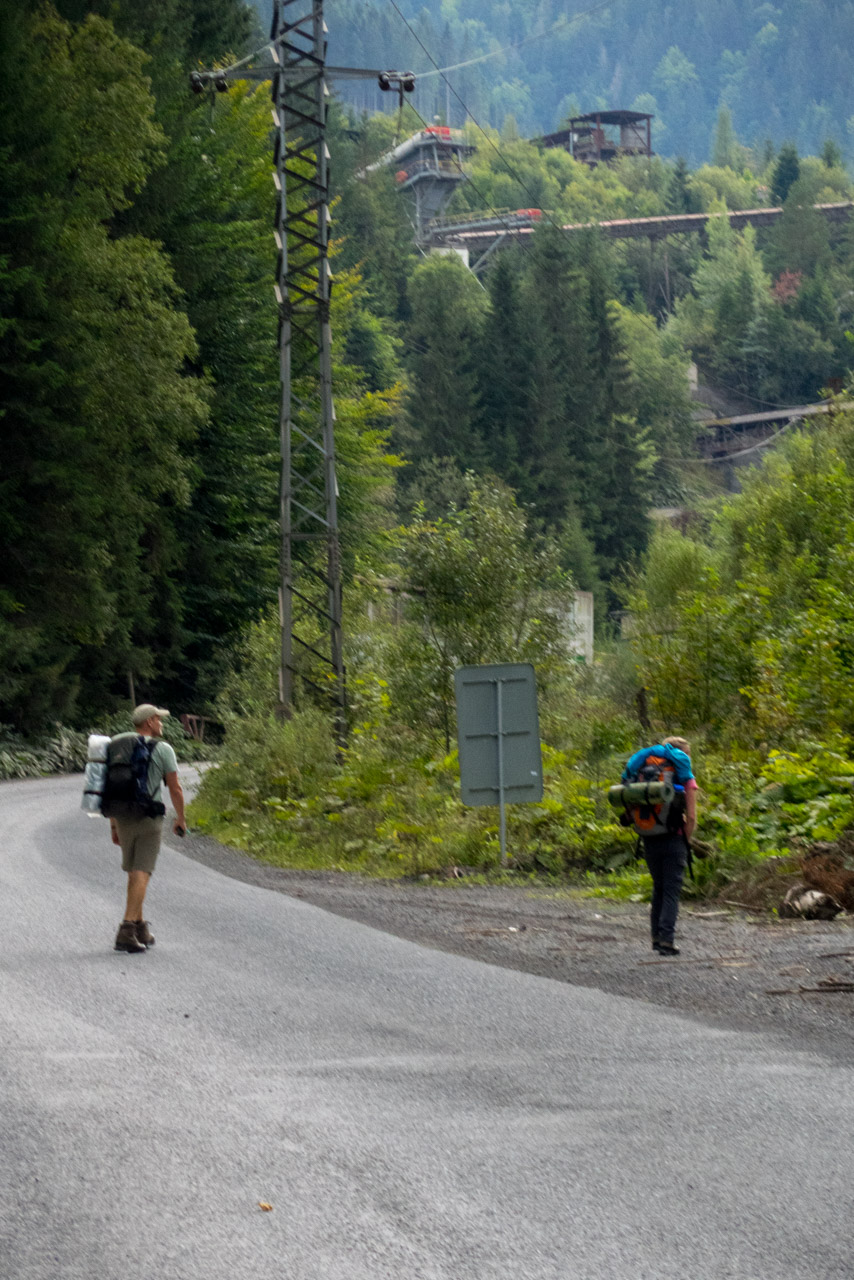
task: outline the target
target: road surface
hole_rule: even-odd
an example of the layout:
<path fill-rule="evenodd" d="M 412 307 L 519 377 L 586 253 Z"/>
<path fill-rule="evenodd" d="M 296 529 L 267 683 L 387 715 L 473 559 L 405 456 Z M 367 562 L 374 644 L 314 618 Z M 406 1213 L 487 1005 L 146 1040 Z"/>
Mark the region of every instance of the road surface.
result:
<path fill-rule="evenodd" d="M 52 779 L 0 785 L 4 833 L 0 872 L 0 1274 L 6 1280 L 373 1280 L 553 1280 L 827 1280 L 852 1274 L 854 1069 L 804 1046 L 799 1052 L 762 1033 L 716 1029 L 650 1005 L 428 949 L 211 870 L 168 846 L 163 853 L 147 901 L 157 946 L 137 957 L 112 952 L 124 880 L 103 823 L 79 813 L 79 779 Z"/>

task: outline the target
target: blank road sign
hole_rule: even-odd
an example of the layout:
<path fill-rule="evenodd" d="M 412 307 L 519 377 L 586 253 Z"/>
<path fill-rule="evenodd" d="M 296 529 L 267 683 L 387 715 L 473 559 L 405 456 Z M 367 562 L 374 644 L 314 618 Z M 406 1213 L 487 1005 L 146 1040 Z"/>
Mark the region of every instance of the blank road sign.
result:
<path fill-rule="evenodd" d="M 532 665 L 515 663 L 462 667 L 455 672 L 461 790 L 463 803 L 473 806 L 540 801 L 543 795 L 543 783 L 535 675 Z"/>

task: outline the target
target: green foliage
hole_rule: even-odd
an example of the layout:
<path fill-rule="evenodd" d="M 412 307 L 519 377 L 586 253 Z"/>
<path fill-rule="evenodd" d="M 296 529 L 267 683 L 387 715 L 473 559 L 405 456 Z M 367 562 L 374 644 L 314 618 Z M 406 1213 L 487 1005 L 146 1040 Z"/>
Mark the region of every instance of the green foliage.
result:
<path fill-rule="evenodd" d="M 758 182 L 742 169 L 714 164 L 701 165 L 690 177 L 691 189 L 695 195 L 695 201 L 702 209 L 725 208 L 734 210 L 755 208 L 762 203 L 758 190 Z"/>
<path fill-rule="evenodd" d="M 65 773 L 79 773 L 84 769 L 87 758 L 89 733 L 113 735 L 127 731 L 131 728 L 127 714 L 117 713 L 100 721 L 85 730 L 73 729 L 58 723 L 36 736 L 26 736 L 7 725 L 0 724 L 0 780 L 19 779 Z M 189 738 L 178 719 L 164 720 L 164 739 L 172 745 L 180 763 L 209 759 L 210 748 Z"/>
<path fill-rule="evenodd" d="M 708 726 L 716 736 L 749 742 L 757 737 L 781 748 L 804 736 L 817 737 L 854 732 L 854 621 L 849 603 L 852 587 L 851 526 L 854 497 L 851 417 L 842 413 L 830 423 L 794 434 L 745 479 L 743 492 L 725 504 L 711 530 L 710 546 L 670 530 L 659 533 L 652 545 L 643 571 L 629 592 L 633 641 L 642 675 L 663 719 Z"/>
<path fill-rule="evenodd" d="M 692 292 L 678 301 L 667 327 L 668 338 L 691 350 L 697 362 L 729 391 L 740 392 L 754 400 L 803 402 L 815 398 L 831 377 L 843 375 L 847 356 L 842 354 L 836 297 L 847 296 L 851 280 L 826 271 L 829 252 L 827 228 L 813 211 L 789 201 L 784 217 L 774 229 L 766 249 L 767 262 L 775 271 L 790 272 L 773 286 L 752 228 L 739 235 L 722 219 L 709 226 L 709 252 L 692 277 Z M 816 273 L 806 285 L 801 267 Z"/>
<path fill-rule="evenodd" d="M 800 164 L 797 149 L 792 143 L 786 143 L 781 148 L 772 173 L 770 194 L 775 204 L 780 205 L 785 203 L 793 186 L 797 182 L 800 175 Z"/>
<path fill-rule="evenodd" d="M 401 568 L 409 595 L 408 619 L 396 639 L 397 660 L 392 660 L 389 677 L 400 715 L 409 726 L 442 730 L 448 748 L 453 725 L 452 676 L 457 666 L 499 661 L 529 661 L 536 664 L 545 682 L 566 650 L 565 632 L 572 586 L 559 567 L 556 549 L 546 542 L 535 543 L 527 536 L 525 515 L 505 488 L 480 482 L 470 475 L 465 478 L 466 503 L 433 522 L 419 509 L 411 525 L 402 531 Z"/>
<path fill-rule="evenodd" d="M 739 139 L 758 150 L 770 134 L 778 144 L 789 136 L 805 151 L 818 151 L 828 136 L 848 142 L 843 123 L 851 113 L 848 91 L 854 35 L 854 17 L 848 7 L 817 1 L 782 0 L 773 6 L 734 4 L 721 0 L 678 6 L 655 0 L 642 7 L 623 3 L 590 14 L 531 3 L 509 5 L 502 0 L 402 1 L 400 6 L 413 28 L 412 34 L 394 10 L 376 0 L 334 0 L 328 12 L 331 62 L 352 65 L 426 68 L 424 46 L 441 66 L 465 65 L 451 77 L 452 94 L 438 76 L 418 83 L 413 102 L 424 119 L 461 126 L 465 108 L 495 134 L 496 142 L 512 156 L 513 125 L 497 135 L 509 114 L 522 136 L 533 137 L 563 126 L 567 116 L 599 107 L 629 107 L 654 114 L 654 148 L 660 155 L 684 155 L 695 164 L 706 159 L 724 108 Z M 397 112 L 392 96 L 379 94 L 372 83 L 350 82 L 339 91 L 360 110 Z M 517 191 L 504 204 L 512 208 L 530 205 Z M 720 157 L 731 163 L 739 152 L 719 144 Z"/>
<path fill-rule="evenodd" d="M 465 468 L 483 461 L 474 426 L 478 408 L 477 379 L 475 355 L 487 299 L 479 285 L 457 256 L 429 256 L 414 270 L 409 283 L 409 303 L 412 317 L 408 332 L 412 348 L 411 363 L 413 375 L 408 408 L 412 428 L 406 439 L 407 453 L 415 460 L 438 456 L 454 456 Z"/>
<path fill-rule="evenodd" d="M 713 165 L 719 168 L 725 168 L 735 171 L 743 168 L 746 158 L 744 149 L 739 143 L 733 127 L 731 112 L 726 105 L 722 104 L 719 109 L 712 143 L 711 160 Z"/>
<path fill-rule="evenodd" d="M 188 368 L 197 349 L 176 289 L 171 266 L 158 246 L 140 237 L 115 235 L 108 222 L 126 207 L 160 157 L 162 143 L 140 51 L 117 37 L 109 23 L 93 16 L 74 29 L 46 7 L 14 27 L 20 46 L 0 89 L 0 249 L 3 325 L 0 334 L 0 362 L 4 377 L 4 415 L 0 462 L 0 532 L 6 549 L 0 630 L 4 715 L 33 729 L 92 700 L 103 706 L 130 669 L 145 678 L 155 662 L 168 669 L 178 645 L 180 605 L 174 581 L 178 562 L 173 511 L 189 500 L 188 446 L 206 415 L 204 387 Z M 57 95 L 64 111 L 52 108 Z"/>

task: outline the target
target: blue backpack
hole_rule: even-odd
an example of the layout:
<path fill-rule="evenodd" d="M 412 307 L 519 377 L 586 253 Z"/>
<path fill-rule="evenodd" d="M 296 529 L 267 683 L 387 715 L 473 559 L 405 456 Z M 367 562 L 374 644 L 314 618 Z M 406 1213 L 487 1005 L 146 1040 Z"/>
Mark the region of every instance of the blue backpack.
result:
<path fill-rule="evenodd" d="M 624 784 L 651 783 L 664 783 L 672 794 L 668 800 L 632 800 L 625 805 L 628 818 L 640 836 L 661 835 L 680 831 L 683 827 L 685 808 L 685 783 L 693 777 L 690 759 L 684 752 L 668 744 L 658 744 L 637 751 L 628 761 L 623 771 L 622 780 Z"/>

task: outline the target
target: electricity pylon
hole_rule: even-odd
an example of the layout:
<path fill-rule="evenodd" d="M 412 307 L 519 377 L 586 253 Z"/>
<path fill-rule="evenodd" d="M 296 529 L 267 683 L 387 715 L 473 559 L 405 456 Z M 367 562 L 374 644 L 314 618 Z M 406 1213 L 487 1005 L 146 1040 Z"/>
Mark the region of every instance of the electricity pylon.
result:
<path fill-rule="evenodd" d="M 319 693 L 333 705 L 339 742 L 346 731 L 346 695 L 342 632 L 342 584 L 335 453 L 330 314 L 331 275 L 328 258 L 329 218 L 329 155 L 327 144 L 326 28 L 323 17 L 323 0 L 274 0 L 270 45 L 227 69 L 190 75 L 193 92 L 225 92 L 231 79 L 271 80 L 275 134 L 274 156 L 277 197 L 275 236 L 279 252 L 275 288 L 279 312 L 281 478 L 280 482 L 281 574 L 279 597 L 281 632 L 279 683 L 280 712 L 288 716 L 294 707 L 300 682 Z M 383 90 L 395 88 L 401 98 L 414 89 L 415 76 L 405 73 L 336 67 L 328 69 L 338 78 L 376 78 Z M 273 58 L 254 66 L 259 53 Z"/>
<path fill-rule="evenodd" d="M 280 311 L 281 571 L 280 601 L 281 643 L 279 686 L 281 709 L 286 715 L 294 705 L 297 677 L 331 697 L 340 738 L 344 735 L 346 703 L 342 637 L 342 596 L 332 386 L 330 307 L 331 278 L 328 257 L 329 213 L 328 151 L 326 141 L 327 88 L 325 79 L 326 35 L 322 0 L 274 0 L 271 35 L 273 59 L 272 95 L 275 130 L 276 239 L 279 250 L 276 290 Z"/>

